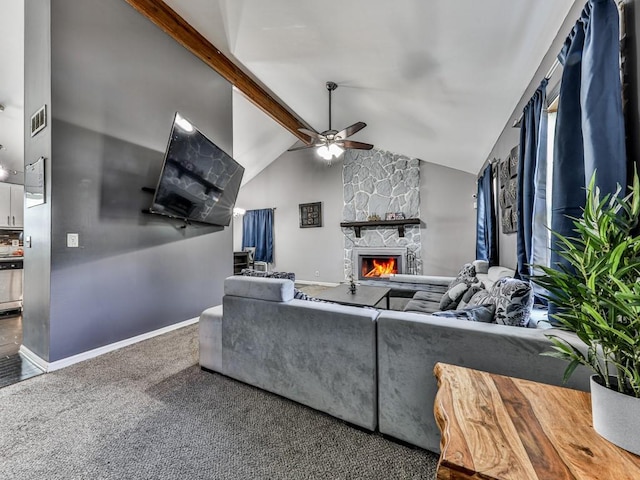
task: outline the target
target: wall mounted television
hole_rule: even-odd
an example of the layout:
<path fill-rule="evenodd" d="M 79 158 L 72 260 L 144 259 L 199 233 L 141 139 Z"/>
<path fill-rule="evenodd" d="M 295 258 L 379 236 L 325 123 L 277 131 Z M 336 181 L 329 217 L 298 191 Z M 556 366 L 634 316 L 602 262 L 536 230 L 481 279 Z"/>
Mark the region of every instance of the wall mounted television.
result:
<path fill-rule="evenodd" d="M 222 226 L 229 226 L 233 210 L 244 172 L 244 168 L 209 139 L 197 128 L 177 111 L 174 119 L 161 173 L 155 192 L 150 212 L 184 220 L 186 222 L 194 222 Z"/>

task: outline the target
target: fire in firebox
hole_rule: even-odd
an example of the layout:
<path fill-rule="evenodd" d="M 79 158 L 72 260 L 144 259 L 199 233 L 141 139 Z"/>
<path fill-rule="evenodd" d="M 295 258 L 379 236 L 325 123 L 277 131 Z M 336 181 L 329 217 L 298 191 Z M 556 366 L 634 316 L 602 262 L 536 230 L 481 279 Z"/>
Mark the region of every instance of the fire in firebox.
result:
<path fill-rule="evenodd" d="M 398 273 L 397 260 L 396 258 L 389 258 L 385 259 L 375 258 L 370 259 L 363 259 L 362 264 L 362 276 L 367 278 L 378 277 L 386 275 Z"/>

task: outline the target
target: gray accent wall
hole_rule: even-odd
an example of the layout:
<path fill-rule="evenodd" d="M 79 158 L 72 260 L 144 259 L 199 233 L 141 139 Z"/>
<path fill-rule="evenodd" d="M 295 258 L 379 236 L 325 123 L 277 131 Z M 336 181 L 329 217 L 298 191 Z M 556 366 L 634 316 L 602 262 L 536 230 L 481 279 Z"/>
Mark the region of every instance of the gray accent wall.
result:
<path fill-rule="evenodd" d="M 181 221 L 145 214 L 141 210 L 151 205 L 152 196 L 141 188 L 156 186 L 175 111 L 180 111 L 220 147 L 232 155 L 232 86 L 125 3 L 94 0 L 50 0 L 41 2 L 51 6 L 51 72 L 42 76 L 51 79 L 50 124 L 46 131 L 52 140 L 48 175 L 47 204 L 29 209 L 27 218 L 34 220 L 37 208 L 50 213 L 50 225 L 36 228 L 31 221 L 24 234 L 44 228 L 28 255 L 51 256 L 42 260 L 41 283 L 48 283 L 46 289 L 25 280 L 25 312 L 33 310 L 32 298 L 42 298 L 40 312 L 48 334 L 48 347 L 34 352 L 51 362 L 196 317 L 206 308 L 221 303 L 224 279 L 232 273 L 232 228 L 191 225 L 184 228 Z M 79 233 L 79 248 L 66 247 L 66 233 Z M 27 256 L 25 276 L 30 267 Z"/>
<path fill-rule="evenodd" d="M 342 161 L 335 161 L 329 168 L 311 149 L 295 152 L 286 152 L 253 179 L 241 188 L 237 206 L 247 209 L 277 207 L 274 218 L 274 269 L 295 272 L 297 280 L 335 282 L 344 281 L 343 249 L 344 236 L 339 225 L 342 221 L 343 199 Z M 473 195 L 476 189 L 475 175 L 420 160 L 420 200 L 423 273 L 434 275 L 455 275 L 463 264 L 475 259 L 475 224 L 476 212 L 473 207 Z M 323 228 L 299 228 L 298 204 L 321 201 L 323 205 Z M 240 250 L 242 237 L 242 217 L 236 217 L 234 224 L 234 249 Z"/>
<path fill-rule="evenodd" d="M 25 3 L 25 164 L 29 164 L 41 157 L 45 157 L 45 186 L 46 204 L 24 209 L 24 236 L 31 236 L 31 248 L 25 248 L 24 258 L 23 305 L 23 345 L 45 360 L 49 359 L 49 320 L 51 253 L 51 145 L 52 128 L 46 128 L 33 138 L 29 134 L 29 123 L 31 115 L 43 105 L 51 106 L 51 62 L 50 57 L 51 39 L 50 0 L 32 0 Z"/>

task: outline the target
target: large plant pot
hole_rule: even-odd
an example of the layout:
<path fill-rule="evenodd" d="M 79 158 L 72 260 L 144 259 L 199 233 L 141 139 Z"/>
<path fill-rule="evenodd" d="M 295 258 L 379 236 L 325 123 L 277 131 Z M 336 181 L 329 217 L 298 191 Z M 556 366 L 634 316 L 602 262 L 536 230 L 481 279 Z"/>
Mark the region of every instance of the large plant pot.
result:
<path fill-rule="evenodd" d="M 593 426 L 597 433 L 614 444 L 636 455 L 640 455 L 640 398 L 629 396 L 605 387 L 599 383 L 598 375 L 592 375 L 590 380 L 591 392 Z"/>

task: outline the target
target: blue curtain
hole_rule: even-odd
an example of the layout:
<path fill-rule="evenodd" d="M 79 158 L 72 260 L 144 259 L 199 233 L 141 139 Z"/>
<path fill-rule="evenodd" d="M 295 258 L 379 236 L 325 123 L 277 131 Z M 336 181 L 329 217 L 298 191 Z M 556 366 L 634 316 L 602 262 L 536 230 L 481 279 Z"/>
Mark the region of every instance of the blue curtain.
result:
<path fill-rule="evenodd" d="M 489 163 L 478 180 L 477 201 L 477 220 L 476 243 L 476 259 L 488 261 L 490 266 L 497 265 L 498 261 L 497 240 L 496 219 L 492 175 L 492 165 Z"/>
<path fill-rule="evenodd" d="M 516 207 L 518 216 L 517 235 L 517 277 L 522 278 L 528 278 L 531 274 L 531 266 L 533 258 L 534 216 L 534 205 L 536 196 L 536 171 L 540 155 L 544 155 L 543 162 L 546 166 L 546 151 L 541 146 L 541 129 L 542 111 L 546 103 L 546 93 L 547 79 L 544 79 L 532 98 L 524 109 L 520 133 L 517 199 Z M 536 233 L 539 234 L 539 228 L 535 227 Z"/>
<path fill-rule="evenodd" d="M 251 247 L 255 247 L 255 252 L 254 261 L 273 263 L 273 209 L 261 209 L 259 210 L 247 210 L 244 216 L 243 223 L 242 248 Z"/>
<path fill-rule="evenodd" d="M 552 211 L 552 230 L 570 237 L 573 233 L 572 217 L 581 217 L 586 198 L 585 187 L 597 168 L 596 183 L 603 195 L 615 192 L 618 184 L 626 186 L 627 165 L 619 67 L 619 21 L 617 7 L 613 0 L 590 0 L 583 10 L 581 16 L 566 41 L 558 57 L 564 67 L 561 84 L 555 136 L 553 176 Z M 551 267 L 567 266 L 565 262 L 552 247 L 551 256 Z"/>

